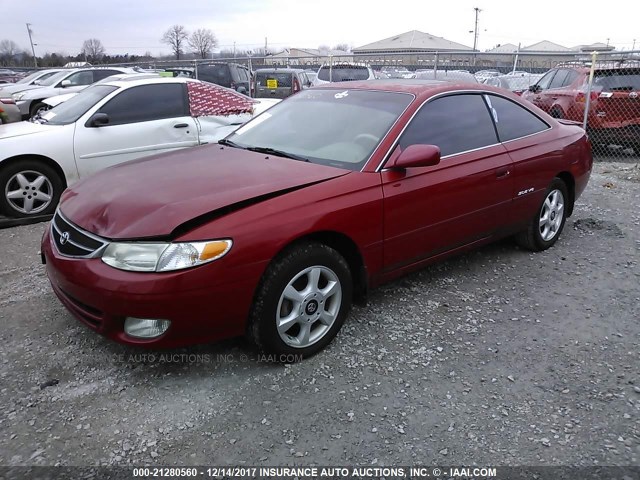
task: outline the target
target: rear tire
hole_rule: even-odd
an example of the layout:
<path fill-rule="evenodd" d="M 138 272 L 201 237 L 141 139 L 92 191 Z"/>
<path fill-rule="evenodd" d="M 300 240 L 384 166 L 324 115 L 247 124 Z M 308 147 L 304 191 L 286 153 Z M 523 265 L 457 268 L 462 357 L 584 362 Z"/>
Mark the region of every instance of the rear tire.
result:
<path fill-rule="evenodd" d="M 41 215 L 53 214 L 57 206 L 61 194 L 64 188 L 64 182 L 53 168 L 38 160 L 28 159 L 11 163 L 5 167 L 0 168 L 0 211 L 9 217 L 26 218 Z"/>
<path fill-rule="evenodd" d="M 559 237 L 564 227 L 569 204 L 568 190 L 565 183 L 560 178 L 554 178 L 547 190 L 545 194 L 544 199 L 537 213 L 530 223 L 527 229 L 517 234 L 515 238 L 517 243 L 522 247 L 532 251 L 542 251 L 547 249 L 554 245 Z"/>
<path fill-rule="evenodd" d="M 291 248 L 272 262 L 263 276 L 257 291 L 249 318 L 247 333 L 249 339 L 264 351 L 282 356 L 277 360 L 289 362 L 308 357 L 318 352 L 328 345 L 338 333 L 351 307 L 353 286 L 351 272 L 345 259 L 335 250 L 323 244 L 315 243 L 306 243 Z"/>

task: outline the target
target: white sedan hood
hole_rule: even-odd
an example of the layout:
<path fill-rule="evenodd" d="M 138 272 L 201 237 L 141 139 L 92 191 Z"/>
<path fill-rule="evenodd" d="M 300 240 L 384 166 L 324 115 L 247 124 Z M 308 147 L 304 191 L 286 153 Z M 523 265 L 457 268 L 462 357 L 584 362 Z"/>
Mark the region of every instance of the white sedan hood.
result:
<path fill-rule="evenodd" d="M 16 137 L 39 133 L 47 131 L 51 131 L 51 126 L 24 121 L 22 122 L 16 122 L 0 126 L 0 139 Z"/>
<path fill-rule="evenodd" d="M 74 93 L 70 93 L 59 95 L 54 96 L 46 99 L 42 102 L 48 105 L 52 108 L 64 102 L 77 95 L 79 93 L 77 92 L 72 92 Z"/>

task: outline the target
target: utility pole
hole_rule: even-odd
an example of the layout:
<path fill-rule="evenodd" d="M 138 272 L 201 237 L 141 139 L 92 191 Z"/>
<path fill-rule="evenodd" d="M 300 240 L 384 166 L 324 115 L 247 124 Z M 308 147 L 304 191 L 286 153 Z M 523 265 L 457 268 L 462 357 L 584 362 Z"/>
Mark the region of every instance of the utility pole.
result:
<path fill-rule="evenodd" d="M 234 40 L 233 45 L 233 58 L 236 58 L 236 43 Z"/>
<path fill-rule="evenodd" d="M 26 23 L 27 28 L 33 55 L 35 69 L 36 68 L 38 67 L 37 62 L 34 46 L 32 39 L 32 32 L 30 26 L 32 25 L 28 23 Z"/>
<path fill-rule="evenodd" d="M 268 46 L 267 41 L 267 37 L 265 37 L 265 41 L 264 54 L 265 58 L 267 55 L 267 50 Z"/>
<path fill-rule="evenodd" d="M 475 51 L 477 50 L 477 46 L 479 34 L 478 26 L 479 20 L 479 14 L 481 11 L 481 9 L 477 7 L 474 8 L 475 12 L 475 20 L 474 35 L 474 39 L 473 50 Z"/>
<path fill-rule="evenodd" d="M 636 50 L 635 49 L 636 39 L 633 39 L 633 42 L 632 51 Z"/>

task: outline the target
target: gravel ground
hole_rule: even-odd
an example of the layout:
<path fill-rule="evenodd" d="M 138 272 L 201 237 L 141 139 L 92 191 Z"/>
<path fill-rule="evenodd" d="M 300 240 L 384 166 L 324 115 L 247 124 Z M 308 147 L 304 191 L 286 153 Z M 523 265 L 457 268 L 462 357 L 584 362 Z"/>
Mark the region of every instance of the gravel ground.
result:
<path fill-rule="evenodd" d="M 534 255 L 505 241 L 432 267 L 372 292 L 367 306 L 355 308 L 341 333 L 325 352 L 301 363 L 281 365 L 259 356 L 240 340 L 168 352 L 130 350 L 99 337 L 70 316 L 53 295 L 39 260 L 39 242 L 45 223 L 0 230 L 0 456 L 0 465 L 130 465 L 134 464 L 195 465 L 421 464 L 534 465 L 640 465 L 640 271 L 638 267 L 640 240 L 640 167 L 635 163 L 597 163 L 592 179 L 556 247 Z"/>

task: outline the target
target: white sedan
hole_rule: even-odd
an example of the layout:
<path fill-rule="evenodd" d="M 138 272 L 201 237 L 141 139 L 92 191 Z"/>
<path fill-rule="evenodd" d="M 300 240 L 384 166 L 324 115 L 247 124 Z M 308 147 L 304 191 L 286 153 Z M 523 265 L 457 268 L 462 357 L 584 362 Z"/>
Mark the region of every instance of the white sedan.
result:
<path fill-rule="evenodd" d="M 0 126 L 0 213 L 15 217 L 26 217 L 53 213 L 64 188 L 78 180 L 109 166 L 150 155 L 214 142 L 226 136 L 239 126 L 277 102 L 277 100 L 258 101 L 220 86 L 192 79 L 137 75 L 94 85 L 45 113 L 37 123 L 21 122 Z"/>

